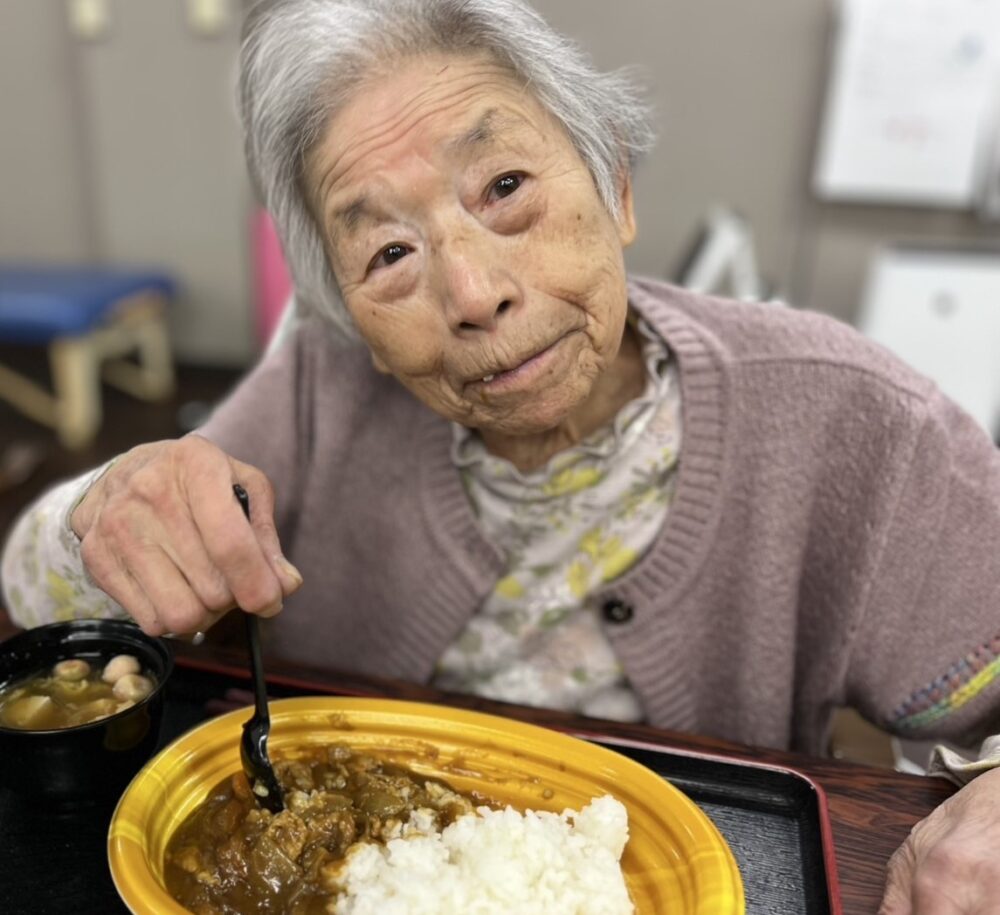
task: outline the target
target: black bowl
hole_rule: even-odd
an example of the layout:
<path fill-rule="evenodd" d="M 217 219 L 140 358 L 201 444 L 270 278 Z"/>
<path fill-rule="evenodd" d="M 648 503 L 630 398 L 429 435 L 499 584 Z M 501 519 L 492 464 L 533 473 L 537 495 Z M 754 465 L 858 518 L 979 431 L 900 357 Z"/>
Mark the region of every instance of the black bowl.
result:
<path fill-rule="evenodd" d="M 0 644 L 0 687 L 44 669 L 66 658 L 83 658 L 100 665 L 119 653 L 133 654 L 155 679 L 156 686 L 152 694 L 131 707 L 106 718 L 80 726 L 48 730 L 21 730 L 0 726 L 0 786 L 46 802 L 103 801 L 117 797 L 156 749 L 163 712 L 164 688 L 173 667 L 173 656 L 166 642 L 143 633 L 134 623 L 118 620 L 79 620 L 42 626 L 19 633 Z"/>

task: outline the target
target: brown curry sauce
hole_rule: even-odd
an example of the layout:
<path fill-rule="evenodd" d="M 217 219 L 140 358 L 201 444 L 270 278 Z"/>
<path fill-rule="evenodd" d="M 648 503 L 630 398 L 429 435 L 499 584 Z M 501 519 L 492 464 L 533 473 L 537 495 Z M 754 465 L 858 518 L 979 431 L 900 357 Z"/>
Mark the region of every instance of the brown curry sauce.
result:
<path fill-rule="evenodd" d="M 173 898 L 197 915 L 251 915 L 280 912 L 289 915 L 315 915 L 332 911 L 330 905 L 339 893 L 338 877 L 347 849 L 358 841 L 385 842 L 397 835 L 414 810 L 430 810 L 435 828 L 442 829 L 458 817 L 482 805 L 494 806 L 486 797 L 458 793 L 439 780 L 423 777 L 405 768 L 337 744 L 303 750 L 295 759 L 275 759 L 275 770 L 285 796 L 286 810 L 275 815 L 259 807 L 242 772 L 217 785 L 205 802 L 189 816 L 171 838 L 166 851 L 165 883 Z"/>

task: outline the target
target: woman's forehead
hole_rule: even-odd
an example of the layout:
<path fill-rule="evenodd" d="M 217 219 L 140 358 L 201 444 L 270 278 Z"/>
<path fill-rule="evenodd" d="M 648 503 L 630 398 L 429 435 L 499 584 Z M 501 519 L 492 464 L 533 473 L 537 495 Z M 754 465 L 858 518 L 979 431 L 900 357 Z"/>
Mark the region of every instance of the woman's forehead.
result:
<path fill-rule="evenodd" d="M 462 159 L 480 157 L 495 146 L 536 143 L 561 131 L 560 126 L 525 87 L 517 83 L 507 70 L 491 62 L 445 59 L 441 61 L 416 60 L 395 73 L 368 81 L 331 120 L 323 137 L 311 151 L 306 175 L 321 201 L 351 181 L 352 175 L 416 156 Z"/>
<path fill-rule="evenodd" d="M 363 78 L 349 95 L 341 111 L 353 111 L 357 120 L 377 123 L 426 115 L 442 105 L 461 107 L 465 103 L 472 108 L 480 99 L 494 97 L 512 107 L 523 107 L 535 113 L 540 106 L 528 83 L 508 66 L 485 54 L 467 55 L 438 53 L 418 55 L 397 61 L 388 69 L 383 65 L 371 70 L 367 78 Z"/>

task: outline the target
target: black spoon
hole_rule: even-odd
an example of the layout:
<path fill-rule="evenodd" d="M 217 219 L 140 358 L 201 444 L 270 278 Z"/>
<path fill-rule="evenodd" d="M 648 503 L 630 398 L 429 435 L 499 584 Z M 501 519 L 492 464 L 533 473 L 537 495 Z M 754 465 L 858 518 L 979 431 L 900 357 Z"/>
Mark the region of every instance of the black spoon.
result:
<path fill-rule="evenodd" d="M 244 724 L 240 746 L 242 766 L 254 794 L 261 806 L 274 813 L 280 813 L 284 808 L 282 791 L 267 753 L 267 743 L 270 727 L 270 722 L 258 630 L 258 619 L 256 615 L 244 612 L 251 664 L 255 701 L 255 711 L 252 717 Z M 238 484 L 234 484 L 233 489 L 248 521 L 250 517 L 249 497 L 244 488 Z"/>

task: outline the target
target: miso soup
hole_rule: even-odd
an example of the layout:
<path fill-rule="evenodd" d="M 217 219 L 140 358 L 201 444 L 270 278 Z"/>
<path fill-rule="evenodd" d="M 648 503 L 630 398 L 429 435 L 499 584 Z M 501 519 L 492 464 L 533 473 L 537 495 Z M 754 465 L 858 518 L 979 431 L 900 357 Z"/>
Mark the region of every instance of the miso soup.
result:
<path fill-rule="evenodd" d="M 106 662 L 92 658 L 67 658 L 46 669 L 0 687 L 0 726 L 24 730 L 47 730 L 79 726 L 103 719 L 126 709 L 150 695 L 155 688 L 155 680 L 148 672 L 143 673 L 138 660 L 132 655 L 117 655 Z"/>

